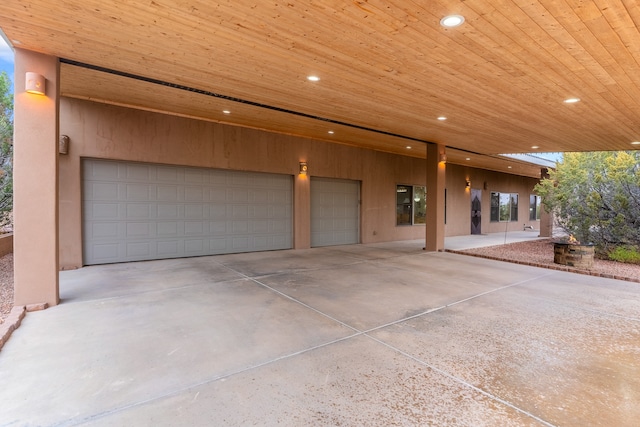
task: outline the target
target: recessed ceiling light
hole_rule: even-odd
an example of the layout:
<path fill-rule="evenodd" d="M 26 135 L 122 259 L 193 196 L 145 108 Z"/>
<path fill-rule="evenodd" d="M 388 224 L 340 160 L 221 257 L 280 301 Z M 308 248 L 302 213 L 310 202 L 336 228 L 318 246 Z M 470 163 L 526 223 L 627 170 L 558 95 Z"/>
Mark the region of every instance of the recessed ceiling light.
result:
<path fill-rule="evenodd" d="M 513 166 L 508 166 L 509 169 L 513 168 L 511 167 Z"/>
<path fill-rule="evenodd" d="M 232 112 L 229 110 L 223 110 L 223 112 L 222 110 L 223 114 L 229 114 Z"/>
<path fill-rule="evenodd" d="M 437 119 L 437 120 L 442 121 L 448 120 L 447 119 L 447 117 L 443 116 L 439 116 Z"/>
<path fill-rule="evenodd" d="M 412 149 L 412 147 L 410 146 L 406 146 L 406 149 Z"/>
<path fill-rule="evenodd" d="M 328 134 L 334 134 L 334 131 L 330 130 L 329 129 Z"/>
<path fill-rule="evenodd" d="M 631 145 L 640 145 L 640 141 L 633 141 L 635 142 L 631 142 Z"/>
<path fill-rule="evenodd" d="M 567 99 L 566 99 L 562 102 L 569 104 L 576 103 L 580 101 L 580 98 L 569 98 Z"/>
<path fill-rule="evenodd" d="M 537 149 L 540 147 L 536 145 L 535 145 L 530 147 L 533 149 Z"/>
<path fill-rule="evenodd" d="M 308 77 L 307 75 L 307 78 L 309 81 L 316 82 L 320 80 L 321 79 L 317 76 L 313 75 L 309 75 Z"/>
<path fill-rule="evenodd" d="M 464 17 L 460 15 L 449 15 L 441 19 L 440 24 L 444 27 L 450 28 L 459 26 L 460 25 L 464 22 Z"/>
<path fill-rule="evenodd" d="M 464 160 L 469 161 L 472 159 L 468 157 Z"/>

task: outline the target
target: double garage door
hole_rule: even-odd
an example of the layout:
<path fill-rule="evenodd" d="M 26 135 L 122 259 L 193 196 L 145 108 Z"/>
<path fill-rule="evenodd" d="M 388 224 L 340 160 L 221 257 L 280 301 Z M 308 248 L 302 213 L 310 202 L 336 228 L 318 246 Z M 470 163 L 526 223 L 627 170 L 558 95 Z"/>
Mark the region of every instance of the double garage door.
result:
<path fill-rule="evenodd" d="M 293 240 L 293 208 L 292 175 L 283 175 L 91 159 L 84 159 L 83 164 L 83 257 L 85 265 L 258 251 L 291 249 Z M 359 243 L 359 182 L 333 179 L 311 178 L 311 241 L 312 247 Z"/>
<path fill-rule="evenodd" d="M 144 260 L 283 249 L 292 248 L 292 176 L 282 175 L 113 161 L 86 159 L 83 163 L 83 256 L 85 265 Z"/>

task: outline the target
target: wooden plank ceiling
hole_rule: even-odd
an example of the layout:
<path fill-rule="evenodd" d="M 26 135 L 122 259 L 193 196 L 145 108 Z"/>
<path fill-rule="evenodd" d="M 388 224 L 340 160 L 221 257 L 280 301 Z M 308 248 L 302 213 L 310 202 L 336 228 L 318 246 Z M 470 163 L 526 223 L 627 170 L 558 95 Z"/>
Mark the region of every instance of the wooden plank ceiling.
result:
<path fill-rule="evenodd" d="M 636 0 L 454 0 L 422 1 L 399 0 L 321 1 L 264 1 L 148 0 L 144 1 L 44 0 L 4 0 L 0 12 L 0 27 L 12 45 L 62 58 L 62 95 L 147 109 L 365 147 L 424 158 L 426 141 L 447 145 L 450 161 L 506 171 L 511 164 L 523 175 L 538 176 L 539 169 L 495 158 L 495 154 L 562 151 L 635 150 L 631 142 L 640 141 L 640 6 Z M 465 22 L 457 28 L 443 28 L 439 20 L 450 13 L 464 16 Z M 570 105 L 562 101 L 575 96 L 581 101 Z M 306 79 L 310 74 L 321 78 L 315 83 Z"/>

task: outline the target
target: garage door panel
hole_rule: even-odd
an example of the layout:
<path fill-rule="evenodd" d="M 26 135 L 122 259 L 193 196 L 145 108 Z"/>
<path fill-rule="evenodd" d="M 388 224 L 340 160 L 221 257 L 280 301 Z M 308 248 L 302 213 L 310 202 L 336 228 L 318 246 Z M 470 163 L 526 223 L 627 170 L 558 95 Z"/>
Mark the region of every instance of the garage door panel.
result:
<path fill-rule="evenodd" d="M 179 249 L 181 242 L 177 240 L 171 241 L 162 241 L 158 242 L 157 248 L 157 252 L 159 256 L 172 256 L 181 252 Z"/>
<path fill-rule="evenodd" d="M 174 167 L 162 167 L 160 168 L 156 168 L 156 180 L 159 182 L 169 182 L 171 183 L 178 182 L 179 178 L 179 169 Z"/>
<path fill-rule="evenodd" d="M 182 216 L 181 213 L 185 209 L 180 209 L 180 206 L 176 204 L 165 204 L 164 203 L 156 205 L 156 219 L 174 219 L 183 218 L 183 214 Z"/>
<path fill-rule="evenodd" d="M 86 189 L 86 195 L 90 196 L 93 200 L 114 201 L 119 200 L 119 193 L 120 195 L 119 187 L 117 183 L 102 182 L 100 183 L 91 183 Z"/>
<path fill-rule="evenodd" d="M 283 249 L 292 248 L 292 176 L 121 162 L 98 160 L 84 160 L 83 166 L 83 251 L 85 264 L 93 264 L 261 250 Z"/>
<path fill-rule="evenodd" d="M 174 237 L 178 236 L 178 222 L 161 222 L 157 224 L 157 233 L 158 237 L 170 237 L 170 236 Z"/>
<path fill-rule="evenodd" d="M 94 179 L 105 180 L 114 180 L 114 181 L 119 179 L 119 165 L 115 163 L 101 163 L 92 165 L 87 171 L 89 176 Z"/>
<path fill-rule="evenodd" d="M 146 259 L 151 256 L 151 246 L 149 242 L 128 242 L 126 248 L 126 255 L 129 257 L 140 257 Z"/>
<path fill-rule="evenodd" d="M 176 202 L 182 199 L 179 193 L 179 187 L 174 185 L 156 185 L 156 200 L 160 201 L 169 202 Z"/>

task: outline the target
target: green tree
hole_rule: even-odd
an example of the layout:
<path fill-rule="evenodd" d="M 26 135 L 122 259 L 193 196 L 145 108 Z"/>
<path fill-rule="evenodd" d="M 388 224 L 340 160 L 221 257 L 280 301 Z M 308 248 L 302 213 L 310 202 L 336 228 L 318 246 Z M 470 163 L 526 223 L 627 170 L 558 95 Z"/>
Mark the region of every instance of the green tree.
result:
<path fill-rule="evenodd" d="M 574 236 L 583 243 L 594 243 L 601 254 L 608 254 L 613 248 L 623 246 L 640 247 L 640 152 L 613 152 L 567 153 L 555 170 L 551 170 L 548 179 L 544 179 L 534 188 L 540 196 L 547 211 L 553 212 L 558 226 Z"/>
<path fill-rule="evenodd" d="M 3 71 L 0 75 L 0 227 L 4 227 L 11 226 L 12 222 L 13 196 L 12 167 L 13 149 L 13 94 L 11 88 L 11 82 L 7 73 Z"/>

